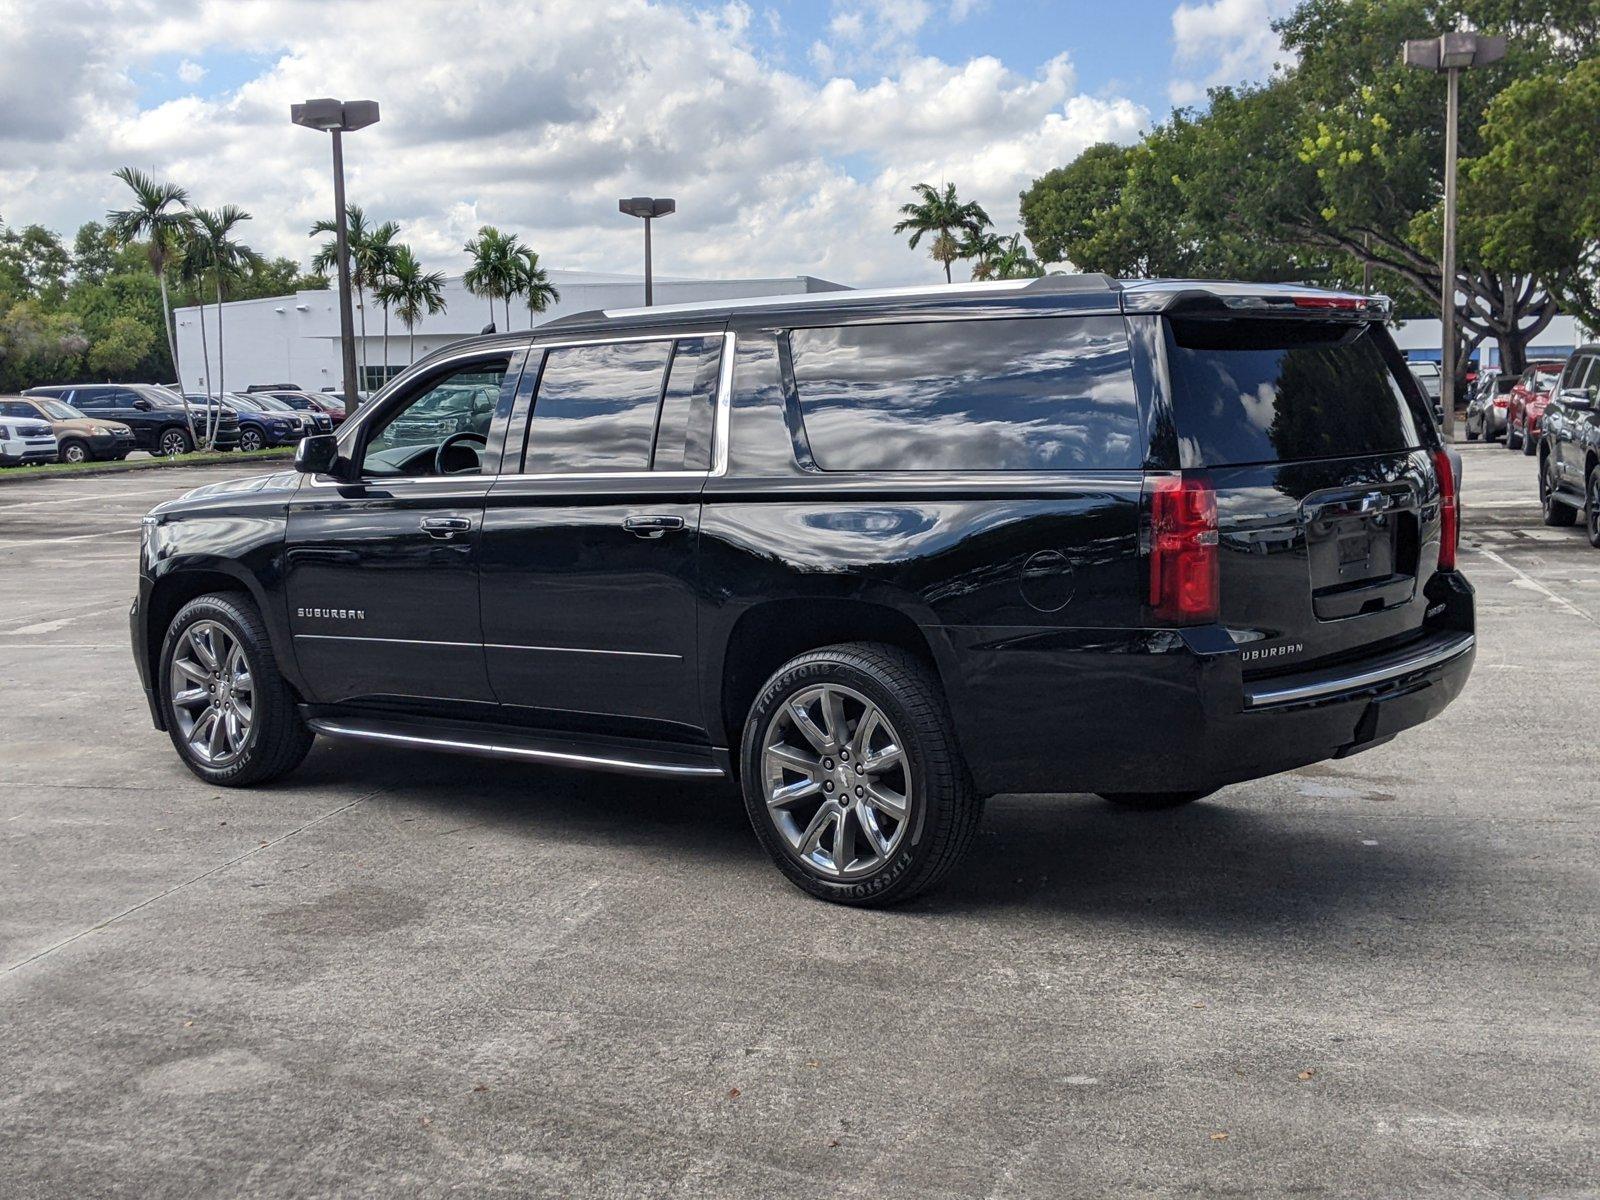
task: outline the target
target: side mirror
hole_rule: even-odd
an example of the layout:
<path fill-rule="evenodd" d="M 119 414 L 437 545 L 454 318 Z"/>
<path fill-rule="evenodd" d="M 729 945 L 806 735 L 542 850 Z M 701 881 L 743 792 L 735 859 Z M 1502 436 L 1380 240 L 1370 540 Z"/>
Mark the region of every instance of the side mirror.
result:
<path fill-rule="evenodd" d="M 147 412 L 152 411 L 152 405 L 149 400 L 142 398 L 136 398 L 133 402 L 132 406 L 135 410 Z"/>
<path fill-rule="evenodd" d="M 335 474 L 334 468 L 339 461 L 337 438 L 331 434 L 317 434 L 302 438 L 297 445 L 294 456 L 294 465 L 297 471 L 315 475 Z"/>

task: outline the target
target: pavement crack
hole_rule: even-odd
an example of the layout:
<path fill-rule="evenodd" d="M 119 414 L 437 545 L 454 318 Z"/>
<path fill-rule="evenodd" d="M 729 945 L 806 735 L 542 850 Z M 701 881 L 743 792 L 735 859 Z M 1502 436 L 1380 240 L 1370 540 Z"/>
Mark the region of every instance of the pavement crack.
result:
<path fill-rule="evenodd" d="M 378 794 L 383 789 L 374 789 L 242 853 L 116 913 L 4 968 L 0 976 L 7 976 L 129 916 L 213 876 L 353 808 Z"/>

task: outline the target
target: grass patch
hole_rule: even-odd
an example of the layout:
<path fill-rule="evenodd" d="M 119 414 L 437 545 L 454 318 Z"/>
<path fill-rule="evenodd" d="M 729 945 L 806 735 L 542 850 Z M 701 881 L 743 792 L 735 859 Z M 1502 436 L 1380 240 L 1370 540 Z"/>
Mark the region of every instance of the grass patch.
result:
<path fill-rule="evenodd" d="M 0 483 L 56 475 L 91 475 L 121 473 L 129 471 L 172 469 L 213 465 L 242 465 L 291 460 L 294 452 L 293 447 L 279 447 L 252 452 L 196 452 L 171 458 L 154 456 L 128 460 L 75 463 L 56 463 L 0 469 Z"/>

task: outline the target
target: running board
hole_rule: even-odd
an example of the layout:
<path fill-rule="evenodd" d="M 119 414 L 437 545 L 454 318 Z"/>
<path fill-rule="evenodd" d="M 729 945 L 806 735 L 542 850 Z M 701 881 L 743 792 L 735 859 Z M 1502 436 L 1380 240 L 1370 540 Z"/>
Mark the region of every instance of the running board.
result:
<path fill-rule="evenodd" d="M 410 722 L 388 721 L 362 717 L 306 716 L 307 725 L 316 733 L 331 737 L 384 743 L 415 748 L 638 775 L 712 779 L 725 777 L 724 769 L 709 760 L 709 753 L 661 747 L 638 748 L 620 743 L 579 742 L 510 731 L 478 731 L 455 727 L 443 730 Z"/>

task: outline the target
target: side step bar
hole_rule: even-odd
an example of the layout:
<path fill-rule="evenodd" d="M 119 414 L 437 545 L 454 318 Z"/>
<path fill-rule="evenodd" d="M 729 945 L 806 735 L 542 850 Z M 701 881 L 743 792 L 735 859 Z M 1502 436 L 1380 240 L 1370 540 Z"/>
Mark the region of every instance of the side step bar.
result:
<path fill-rule="evenodd" d="M 356 716 L 306 715 L 307 725 L 316 733 L 330 737 L 369 741 L 432 750 L 638 775 L 712 779 L 726 777 L 723 769 L 710 760 L 710 754 L 674 748 L 638 748 L 618 743 L 571 741 L 508 730 L 474 730 L 456 726 L 433 726 Z"/>

